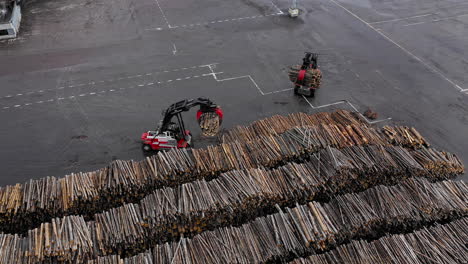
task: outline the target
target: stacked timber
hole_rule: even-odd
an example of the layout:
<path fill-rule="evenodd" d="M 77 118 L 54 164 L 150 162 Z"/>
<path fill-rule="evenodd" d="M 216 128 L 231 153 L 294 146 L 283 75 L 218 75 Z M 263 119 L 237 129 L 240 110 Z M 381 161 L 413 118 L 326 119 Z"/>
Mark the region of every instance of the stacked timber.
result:
<path fill-rule="evenodd" d="M 352 240 L 363 238 L 379 238 L 393 232 L 397 233 L 420 228 L 434 221 L 464 218 L 454 224 L 446 230 L 454 230 L 456 225 L 461 235 L 454 232 L 452 236 L 459 236 L 455 241 L 445 240 L 453 245 L 449 248 L 460 250 L 467 239 L 465 233 L 468 211 L 466 193 L 468 189 L 464 183 L 449 181 L 433 184 L 425 180 L 407 180 L 396 186 L 375 188 L 361 193 L 339 196 L 328 203 L 324 204 L 314 202 L 292 208 L 264 217 L 258 218 L 254 221 L 239 227 L 227 227 L 205 232 L 190 239 L 186 238 L 156 246 L 136 256 L 125 259 L 123 263 L 230 263 L 234 262 L 249 263 L 262 263 L 270 261 L 285 261 L 291 258 L 323 252 Z M 466 255 L 466 247 L 463 252 L 456 253 L 457 257 Z M 87 262 L 90 263 L 108 263 L 100 260 Z M 412 240 L 414 247 L 418 244 L 418 240 Z M 442 236 L 447 236 L 442 232 L 434 232 Z M 446 204 L 451 203 L 450 209 Z M 464 242 L 456 245 L 457 241 Z"/>
<path fill-rule="evenodd" d="M 322 77 L 322 72 L 318 69 L 314 69 L 310 68 L 306 70 L 303 82 L 305 86 L 310 87 L 318 88 L 320 86 Z M 291 82 L 296 83 L 301 69 L 301 65 L 294 65 L 296 66 L 291 66 L 288 72 L 288 75 Z"/>
<path fill-rule="evenodd" d="M 251 124 L 247 126 L 236 126 L 225 133 L 221 135 L 221 140 L 226 143 L 235 141 L 246 142 L 254 140 L 259 136 L 274 135 L 282 134 L 288 130 L 298 127 L 317 126 L 321 124 L 326 124 L 339 127 L 341 131 L 349 131 L 358 128 L 371 128 L 363 120 L 360 116 L 355 113 L 343 110 L 339 110 L 334 112 L 322 112 L 314 114 L 308 114 L 300 112 L 296 113 L 292 113 L 286 116 L 276 115 L 263 119 L 255 121 Z M 372 130 L 376 131 L 373 127 Z"/>
<path fill-rule="evenodd" d="M 360 191 L 379 184 L 392 184 L 409 177 L 424 177 L 432 181 L 451 178 L 464 171 L 463 165 L 455 155 L 426 147 L 421 138 L 398 129 L 393 138 L 364 124 L 352 114 L 343 111 L 330 114 L 313 115 L 297 114 L 275 120 L 263 120 L 229 135 L 234 141 L 202 149 L 182 149 L 159 153 L 140 162 L 128 161 L 117 161 L 96 172 L 72 174 L 62 178 L 49 177 L 0 189 L 0 225 L 5 230 L 28 230 L 26 236 L 0 235 L 0 260 L 16 258 L 21 263 L 67 261 L 75 264 L 100 256 L 115 254 L 126 256 L 138 254 L 155 245 L 167 242 L 164 249 L 158 249 L 158 259 L 175 258 L 182 244 L 195 249 L 206 244 L 206 240 L 201 240 L 179 239 L 194 236 L 211 229 L 226 230 L 226 226 L 241 225 L 258 217 L 273 213 L 278 209 L 305 203 L 314 200 L 327 201 L 336 194 Z M 273 234 L 280 233 L 282 246 L 264 249 L 270 256 L 252 259 L 252 253 L 227 252 L 229 260 L 282 259 L 291 254 L 324 250 L 347 239 L 362 237 L 378 237 L 388 230 L 417 227 L 428 222 L 459 217 L 466 213 L 466 208 L 450 194 L 436 188 L 434 198 L 430 194 L 407 196 L 403 193 L 392 200 L 396 191 L 380 190 L 368 200 L 392 201 L 392 206 L 387 208 L 382 204 L 364 205 L 361 197 L 348 196 L 335 204 L 310 204 L 304 216 L 291 217 L 293 208 L 262 219 L 262 224 L 245 226 L 252 234 L 264 229 Z M 312 233 L 296 225 L 308 217 L 325 210 L 326 214 L 313 219 L 306 225 L 322 229 Z M 399 199 L 420 201 L 435 200 L 430 204 L 423 202 L 416 210 L 399 204 Z M 352 206 L 348 213 L 346 228 L 335 223 L 343 220 L 342 206 Z M 249 247 L 261 248 L 254 243 L 265 244 L 269 238 L 258 237 Z M 128 263 L 136 263 L 153 255 L 148 253 L 139 255 Z M 467 193 L 464 185 L 458 190 L 451 190 L 457 195 Z M 386 209 L 376 216 L 377 207 Z M 300 237 L 310 239 L 302 243 Z M 179 261 L 185 261 L 185 256 L 180 256 Z M 391 144 L 402 144 L 407 147 L 395 146 Z M 442 202 L 440 197 L 450 197 Z M 172 252 L 175 243 L 179 247 Z M 111 261 L 117 258 L 102 258 Z M 296 249 L 297 240 L 301 246 Z"/>
<path fill-rule="evenodd" d="M 194 261 L 193 257 L 198 256 L 201 263 L 212 263 L 209 251 L 226 253 L 217 257 L 233 257 L 256 263 L 277 259 L 283 259 L 294 253 L 300 255 L 327 250 L 348 240 L 369 237 L 377 238 L 393 230 L 405 231 L 414 229 L 435 221 L 456 219 L 468 215 L 468 186 L 463 182 L 445 181 L 432 184 L 423 179 L 409 179 L 393 187 L 379 186 L 360 193 L 346 194 L 332 199 L 327 203 L 310 202 L 305 205 L 296 205 L 283 211 L 277 206 L 279 213 L 257 218 L 253 221 L 240 227 L 219 227 L 223 225 L 214 214 L 206 216 L 200 228 L 207 224 L 207 229 L 218 228 L 213 231 L 208 231 L 189 239 L 177 240 L 153 247 L 153 254 L 177 257 L 180 253 L 180 261 Z M 22 245 L 14 250 L 10 248 L 0 248 L 0 253 L 6 252 L 30 262 L 38 262 L 56 260 L 80 263 L 89 258 L 113 254 L 130 255 L 141 253 L 160 242 L 163 232 L 177 232 L 169 229 L 158 232 L 153 231 L 159 226 L 158 221 L 169 223 L 167 227 L 179 228 L 179 233 L 183 233 L 192 216 L 197 217 L 196 211 L 200 207 L 195 207 L 187 197 L 181 197 L 177 203 L 162 202 L 168 204 L 173 212 L 168 214 L 142 205 L 132 204 L 123 206 L 97 216 L 95 221 L 85 223 L 81 217 L 73 216 L 55 220 L 51 223 L 46 223 L 33 230 L 17 244 Z M 232 204 L 224 210 L 227 215 L 243 211 Z M 209 204 L 208 197 L 199 197 L 199 205 Z M 14 241 L 13 235 L 6 235 L 9 241 Z M 220 259 L 223 264 L 229 259 Z M 186 247 L 179 252 L 179 246 Z M 206 254 L 201 257 L 196 252 Z M 256 207 L 251 205 L 248 211 Z M 246 196 L 247 201 L 253 197 Z M 188 191 L 184 195 L 192 195 Z M 197 223 L 193 221 L 192 226 Z"/>
<path fill-rule="evenodd" d="M 388 138 L 389 142 L 396 145 L 400 145 L 406 147 L 410 147 L 417 148 L 421 146 L 429 147 L 429 144 L 414 127 L 398 126 L 392 127 L 388 126 L 384 126 L 382 129 L 382 133 Z"/>
<path fill-rule="evenodd" d="M 26 257 L 34 262 L 41 261 L 45 259 L 49 259 L 61 261 L 73 261 L 79 263 L 92 256 L 93 243 L 90 229 L 83 217 L 77 216 L 65 216 L 67 217 L 53 219 L 51 223 L 42 223 L 40 227 L 32 230 L 29 230 L 26 239 Z"/>
<path fill-rule="evenodd" d="M 290 263 L 295 264 L 319 264 L 342 263 L 358 263 L 369 264 L 390 262 L 394 263 L 409 264 L 442 263 L 450 264 L 453 263 L 465 263 L 468 258 L 468 251 L 466 247 L 468 240 L 468 218 L 463 218 L 444 225 L 439 225 L 417 231 L 408 234 L 387 236 L 371 242 L 366 242 L 365 240 L 353 241 L 324 254 L 315 254 L 307 258 L 296 259 Z"/>
<path fill-rule="evenodd" d="M 230 133 L 229 137 L 237 140 L 201 149 L 178 149 L 159 153 L 140 162 L 130 161 L 116 161 L 104 168 L 92 172 L 71 174 L 61 178 L 49 177 L 37 180 L 31 180 L 25 184 L 20 184 L 0 188 L 0 230 L 7 232 L 23 232 L 53 218 L 68 215 L 83 215 L 90 219 L 95 213 L 130 202 L 136 202 L 156 188 L 178 185 L 200 179 L 211 179 L 226 171 L 262 167 L 277 167 L 289 161 L 302 161 L 308 158 L 310 154 L 329 147 L 340 148 L 359 145 L 388 145 L 377 130 L 361 123 L 353 114 L 345 111 L 338 111 L 334 113 L 322 113 L 311 115 L 301 113 L 293 114 L 283 118 L 283 122 L 275 122 L 275 119 L 266 119 L 253 124 L 249 129 L 244 142 L 239 133 Z M 305 123 L 307 127 L 293 127 Z M 436 160 L 426 166 L 433 167 Z M 322 120 L 327 124 L 319 124 Z M 253 138 L 254 133 L 259 135 Z M 461 166 L 458 171 L 463 171 Z M 450 167 L 442 169 L 450 170 Z"/>

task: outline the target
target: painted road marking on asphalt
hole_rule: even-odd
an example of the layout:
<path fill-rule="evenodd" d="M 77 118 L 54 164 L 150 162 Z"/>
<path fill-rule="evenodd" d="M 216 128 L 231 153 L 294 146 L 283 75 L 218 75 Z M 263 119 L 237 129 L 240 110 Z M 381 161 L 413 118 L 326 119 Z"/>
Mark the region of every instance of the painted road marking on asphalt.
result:
<path fill-rule="evenodd" d="M 273 16 L 277 16 L 285 14 L 280 10 L 282 12 L 265 15 L 260 15 L 248 17 L 233 18 L 229 19 L 222 20 L 218 20 L 188 24 L 184 24 L 175 26 L 171 26 L 166 29 L 186 28 L 189 28 L 206 25 L 211 24 L 219 23 L 234 22 L 242 20 L 251 19 L 263 18 Z M 144 30 L 147 31 L 152 31 L 156 30 L 158 31 L 163 30 L 159 27 L 157 28 L 149 28 Z"/>
<path fill-rule="evenodd" d="M 436 15 L 438 13 L 430 13 L 426 14 L 418 15 L 408 17 L 393 19 L 381 21 L 371 22 L 368 23 L 372 25 L 375 24 L 379 24 L 383 23 L 394 22 L 406 20 L 417 18 L 424 17 L 432 15 Z"/>
<path fill-rule="evenodd" d="M 174 69 L 155 72 L 146 73 L 142 74 L 127 76 L 115 79 L 110 79 L 95 81 L 84 83 L 79 84 L 69 85 L 66 87 L 63 86 L 55 88 L 45 89 L 37 91 L 32 91 L 22 94 L 24 93 L 19 93 L 15 95 L 8 95 L 1 97 L 0 98 L 1 99 L 11 98 L 16 97 L 29 95 L 33 94 L 42 93 L 49 91 L 61 90 L 67 88 L 71 88 L 90 85 L 94 85 L 97 83 L 108 83 L 120 80 L 127 79 L 140 78 L 144 76 L 154 75 L 162 73 L 176 72 L 194 69 L 208 67 L 208 65 L 214 65 L 218 63 L 211 63 L 211 64 L 191 66 L 191 67 L 178 68 Z"/>
<path fill-rule="evenodd" d="M 432 23 L 436 22 L 449 20 L 452 19 L 456 19 L 460 17 L 468 16 L 468 14 L 464 14 L 460 15 L 448 17 L 438 19 L 434 19 L 429 21 L 425 21 L 421 22 L 411 23 L 403 25 L 404 26 L 406 27 L 411 26 L 423 24 Z"/>
<path fill-rule="evenodd" d="M 207 75 L 207 76 L 210 75 L 218 82 L 230 81 L 231 80 L 242 79 L 246 78 L 250 80 L 254 85 L 260 93 L 262 95 L 266 95 L 255 81 L 251 75 L 247 75 L 235 77 L 228 78 L 222 79 L 218 79 L 217 73 L 218 74 L 224 73 L 222 72 L 214 72 L 213 66 L 215 65 L 213 64 L 208 66 L 210 70 L 212 72 L 208 74 L 204 74 L 204 76 Z"/>
<path fill-rule="evenodd" d="M 387 118 L 379 120 L 371 121 L 360 112 L 352 103 L 347 100 L 342 100 L 327 104 L 316 106 L 315 106 L 303 95 L 302 94 L 303 99 L 307 102 L 312 109 L 317 109 L 324 108 L 336 105 L 343 104 L 347 104 L 368 123 L 370 124 L 374 124 L 378 123 L 392 120 L 392 118 Z"/>
<path fill-rule="evenodd" d="M 165 13 L 162 8 L 158 0 L 155 0 L 156 3 L 165 21 L 166 25 L 170 28 L 171 28 L 171 26 L 165 14 Z"/>
<path fill-rule="evenodd" d="M 114 89 L 110 89 L 108 90 L 103 90 L 99 92 L 95 92 L 83 93 L 76 96 L 73 95 L 68 97 L 60 97 L 42 101 L 30 102 L 22 104 L 18 104 L 11 106 L 7 106 L 1 108 L 4 110 L 14 108 L 20 108 L 26 106 L 37 104 L 42 104 L 46 102 L 50 102 L 59 101 L 67 99 L 73 99 L 77 97 L 97 96 L 106 93 L 113 92 L 117 91 Z M 123 87 L 119 88 L 120 91 L 128 89 L 132 89 L 137 87 L 152 86 L 157 84 L 174 82 L 181 81 L 189 79 L 200 78 L 209 76 L 213 76 L 213 73 L 209 73 L 207 74 L 197 75 L 180 78 L 161 81 L 155 82 L 151 82 L 139 84 L 135 86 Z M 214 74 L 219 74 L 223 72 L 214 72 Z"/>
<path fill-rule="evenodd" d="M 277 5 L 272 2 L 274 1 L 271 1 L 271 3 L 273 6 L 278 12 L 277 14 L 284 14 L 282 10 L 280 8 L 279 9 Z"/>
<path fill-rule="evenodd" d="M 388 41 L 390 42 L 407 54 L 411 57 L 419 62 L 429 70 L 436 74 L 440 77 L 448 82 L 462 93 L 465 89 L 460 86 L 446 76 L 441 72 L 408 50 L 402 46 L 385 34 L 384 34 L 382 30 L 379 30 L 351 11 L 336 1 L 334 0 L 328 0 L 328 1 L 333 3 L 345 11 L 349 14 L 357 19 L 379 34 Z"/>

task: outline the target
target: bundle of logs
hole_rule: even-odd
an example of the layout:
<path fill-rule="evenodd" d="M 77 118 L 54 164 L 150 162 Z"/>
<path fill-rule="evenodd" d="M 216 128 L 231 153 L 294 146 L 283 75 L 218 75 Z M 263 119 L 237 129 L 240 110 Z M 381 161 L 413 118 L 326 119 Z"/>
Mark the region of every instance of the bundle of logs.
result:
<path fill-rule="evenodd" d="M 324 251 L 349 240 L 363 238 L 377 238 L 393 230 L 403 231 L 414 229 L 435 221 L 456 219 L 468 215 L 468 186 L 463 182 L 448 181 L 432 183 L 424 179 L 412 178 L 392 187 L 380 186 L 369 189 L 361 193 L 355 193 L 338 196 L 323 204 L 312 202 L 283 210 L 276 206 L 279 212 L 255 220 L 240 227 L 218 227 L 224 225 L 220 221 L 234 219 L 258 208 L 265 200 L 257 200 L 255 195 L 244 193 L 244 204 L 236 204 L 228 200 L 229 196 L 219 197 L 219 202 L 226 205 L 220 206 L 228 216 L 221 219 L 211 204 L 215 204 L 217 197 L 206 195 L 196 198 L 195 189 L 182 188 L 171 195 L 181 196 L 170 202 L 170 196 L 161 202 L 157 196 L 151 197 L 140 204 L 128 204 L 96 216 L 96 221 L 85 222 L 80 216 L 68 216 L 61 219 L 55 219 L 50 223 L 44 223 L 38 228 L 28 231 L 28 235 L 22 238 L 15 235 L 0 235 L 0 259 L 9 258 L 10 263 L 26 263 L 57 260 L 78 263 L 94 258 L 111 254 L 132 255 L 143 252 L 154 245 L 153 256 L 172 256 L 198 263 L 228 263 L 230 258 L 241 259 L 251 264 L 276 259 L 286 259 L 292 254 L 302 255 Z M 189 239 L 182 239 L 160 245 L 161 239 L 165 232 L 182 234 L 190 228 L 210 229 L 217 228 L 213 231 L 208 231 Z M 227 193 L 231 188 L 244 186 L 226 186 L 219 184 Z M 198 186 L 208 191 L 208 184 Z M 275 190 L 265 196 L 275 197 Z M 218 252 L 217 256 L 211 256 L 210 252 Z M 249 191 L 261 193 L 261 189 Z M 191 221 L 191 217 L 197 218 Z"/>
<path fill-rule="evenodd" d="M 220 118 L 218 114 L 214 112 L 208 112 L 201 114 L 200 118 L 198 121 L 203 135 L 208 136 L 214 136 L 219 132 L 220 126 Z"/>
<path fill-rule="evenodd" d="M 465 263 L 468 258 L 468 251 L 466 247 L 468 240 L 468 218 L 463 218 L 447 224 L 423 229 L 410 234 L 388 236 L 371 242 L 367 242 L 362 240 L 352 242 L 341 246 L 329 252 L 322 254 L 316 254 L 309 257 L 294 260 L 291 264 L 319 264 L 342 263 L 360 263 L 364 264 L 385 263 L 415 264 L 438 263 L 443 263 L 447 264 L 456 263 Z M 126 263 L 133 263 L 126 260 Z"/>
<path fill-rule="evenodd" d="M 323 112 L 312 114 L 308 114 L 300 112 L 296 113 L 292 113 L 286 116 L 276 115 L 263 119 L 257 120 L 247 126 L 237 126 L 220 135 L 222 142 L 227 143 L 235 141 L 246 142 L 254 140 L 259 136 L 276 135 L 281 134 L 291 129 L 296 127 L 317 126 L 321 124 L 327 124 L 340 127 L 342 131 L 351 129 L 352 130 L 361 127 L 369 127 L 361 117 L 356 113 L 343 110 L 339 110 L 334 112 Z"/>
<path fill-rule="evenodd" d="M 21 233 L 53 218 L 68 215 L 82 215 L 89 220 L 97 213 L 130 202 L 137 202 L 157 188 L 178 185 L 200 179 L 212 179 L 227 171 L 262 167 L 273 168 L 291 161 L 302 162 L 318 151 L 332 147 L 339 148 L 364 145 L 383 145 L 398 144 L 406 138 L 417 138 L 415 129 L 396 129 L 391 138 L 378 130 L 362 123 L 355 115 L 345 111 L 338 111 L 333 113 L 322 113 L 311 115 L 301 113 L 279 118 L 270 118 L 256 122 L 245 128 L 237 128 L 225 135 L 234 141 L 200 149 L 178 149 L 167 152 L 161 152 L 140 162 L 130 161 L 116 161 L 98 171 L 68 175 L 63 178 L 49 177 L 20 184 L 0 188 L 0 230 L 6 232 L 17 232 Z M 442 179 L 460 173 L 464 170 L 459 160 L 452 154 L 439 152 L 421 145 L 417 150 L 411 152 L 425 169 L 439 172 Z"/>
<path fill-rule="evenodd" d="M 308 87 L 312 87 L 317 88 L 321 85 L 322 76 L 322 72 L 318 69 L 314 69 L 310 68 L 306 70 L 305 75 L 303 80 L 303 84 Z M 298 82 L 298 79 L 299 73 L 301 69 L 301 65 L 294 65 L 296 66 L 291 66 L 288 72 L 288 75 L 291 82 L 296 83 Z"/>
<path fill-rule="evenodd" d="M 456 226 L 465 227 L 468 212 L 466 195 L 467 187 L 464 183 L 450 181 L 432 184 L 424 180 L 407 180 L 396 186 L 375 188 L 358 194 L 349 194 L 340 196 L 326 204 L 313 203 L 288 209 L 265 217 L 258 218 L 254 221 L 239 227 L 228 227 L 205 232 L 190 239 L 186 238 L 156 246 L 135 256 L 125 259 L 124 263 L 261 263 L 272 261 L 285 261 L 302 256 L 325 252 L 345 243 L 350 240 L 379 238 L 393 232 L 399 233 L 423 227 L 425 223 L 441 220 L 454 220 L 462 217 L 461 222 L 454 222 L 448 231 Z M 449 243 L 456 244 L 460 239 L 465 242 L 451 247 L 459 250 L 466 241 L 465 229 L 458 229 L 462 234 L 453 233 L 458 239 Z M 116 256 L 110 256 L 89 261 L 88 264 L 102 264 Z M 466 255 L 465 251 L 455 255 Z M 355 263 L 347 261 L 339 263 Z M 448 208 L 447 203 L 452 204 Z"/>

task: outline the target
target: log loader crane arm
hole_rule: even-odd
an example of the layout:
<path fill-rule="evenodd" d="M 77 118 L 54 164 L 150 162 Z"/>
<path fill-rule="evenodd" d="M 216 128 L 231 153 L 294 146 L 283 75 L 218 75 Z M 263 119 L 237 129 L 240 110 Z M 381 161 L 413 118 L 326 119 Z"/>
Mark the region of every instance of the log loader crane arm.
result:
<path fill-rule="evenodd" d="M 188 111 L 192 108 L 198 106 L 200 107 L 196 116 L 198 122 L 202 114 L 212 112 L 217 114 L 221 123 L 223 117 L 223 113 L 220 107 L 207 98 L 200 97 L 196 99 L 188 99 L 182 100 L 171 105 L 165 110 L 163 112 L 163 118 L 159 123 L 158 128 L 154 131 L 148 131 L 142 134 L 141 138 L 143 142 L 143 151 L 158 150 L 166 150 L 174 148 L 186 148 L 192 146 L 190 131 L 185 129 L 185 125 L 181 114 Z M 177 123 L 175 123 L 171 120 L 175 117 L 177 118 Z"/>

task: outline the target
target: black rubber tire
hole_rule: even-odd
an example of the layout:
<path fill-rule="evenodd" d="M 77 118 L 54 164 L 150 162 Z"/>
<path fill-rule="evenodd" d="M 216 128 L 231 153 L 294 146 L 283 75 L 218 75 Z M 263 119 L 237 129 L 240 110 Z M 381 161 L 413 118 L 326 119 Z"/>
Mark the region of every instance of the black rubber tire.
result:
<path fill-rule="evenodd" d="M 294 87 L 294 94 L 296 95 L 300 95 L 299 92 L 299 87 L 300 86 L 296 85 Z"/>
<path fill-rule="evenodd" d="M 315 89 L 310 89 L 310 93 L 309 97 L 314 97 L 315 95 Z"/>
<path fill-rule="evenodd" d="M 148 152 L 152 150 L 150 145 L 144 144 L 142 146 L 142 150 L 146 152 Z"/>

